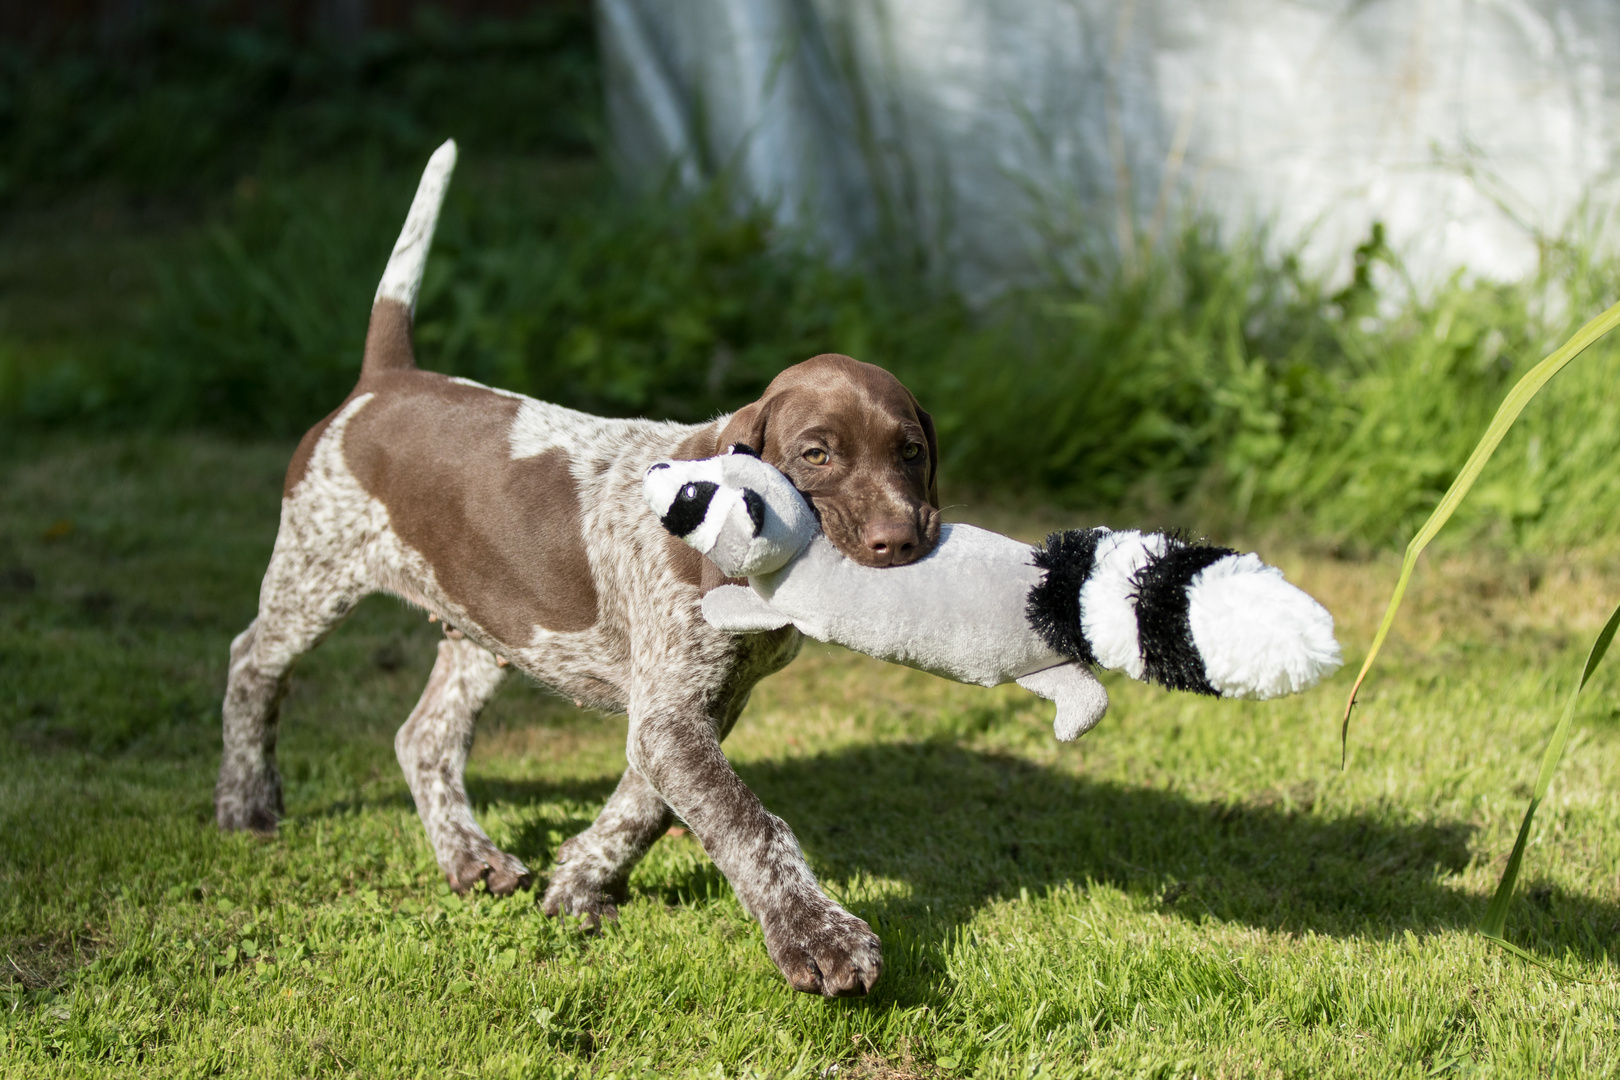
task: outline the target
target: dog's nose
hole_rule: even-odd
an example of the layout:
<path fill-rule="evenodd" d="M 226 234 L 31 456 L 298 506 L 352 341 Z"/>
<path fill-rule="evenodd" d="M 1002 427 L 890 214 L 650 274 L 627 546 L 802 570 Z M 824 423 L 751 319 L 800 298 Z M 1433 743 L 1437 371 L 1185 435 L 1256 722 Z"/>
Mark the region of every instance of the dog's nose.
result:
<path fill-rule="evenodd" d="M 919 533 L 915 521 L 892 520 L 869 523 L 863 531 L 863 542 L 874 558 L 873 565 L 885 566 L 906 564 L 916 558 L 919 551 Z"/>

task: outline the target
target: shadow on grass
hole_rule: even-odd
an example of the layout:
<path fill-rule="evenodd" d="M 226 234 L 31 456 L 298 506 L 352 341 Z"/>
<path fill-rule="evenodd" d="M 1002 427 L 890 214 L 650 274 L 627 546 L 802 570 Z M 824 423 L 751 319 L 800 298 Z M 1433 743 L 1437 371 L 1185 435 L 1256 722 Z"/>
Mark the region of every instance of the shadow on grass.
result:
<path fill-rule="evenodd" d="M 509 832 L 510 851 L 533 870 L 548 873 L 562 842 L 588 828 L 618 782 L 618 776 L 535 785 L 531 782 L 500 779 L 467 779 L 467 790 L 476 812 L 481 814 L 486 807 L 500 803 L 520 805 L 530 802 L 561 803 L 577 811 L 560 820 L 528 818 Z M 544 890 L 542 884 L 537 890 L 537 895 Z"/>
<path fill-rule="evenodd" d="M 1460 822 L 1415 821 L 1397 809 L 1326 815 L 1314 813 L 1308 788 L 1274 804 L 1204 802 L 1172 791 L 1097 781 L 1053 771 L 1017 758 L 933 742 L 857 748 L 819 756 L 744 765 L 738 771 L 769 807 L 788 821 L 824 877 L 834 880 L 862 873 L 907 882 L 910 897 L 855 905 L 874 924 L 930 925 L 926 946 L 937 946 L 985 903 L 1070 884 L 1112 886 L 1160 910 L 1192 921 L 1206 916 L 1269 930 L 1374 938 L 1468 928 L 1478 923 L 1485 901 L 1443 880 L 1469 866 L 1472 827 Z M 1620 904 L 1534 884 L 1514 910 L 1513 937 L 1543 955 L 1602 959 L 1620 926 Z M 470 785 L 476 803 L 570 802 L 599 806 L 617 778 L 560 784 L 486 780 Z M 673 880 L 641 890 L 666 904 L 712 897 L 722 879 L 706 861 Z M 537 822 L 517 834 L 514 852 L 540 868 L 554 855 L 553 829 L 568 835 L 589 823 L 583 816 L 575 823 Z"/>
<path fill-rule="evenodd" d="M 509 831 L 503 846 L 533 869 L 548 870 L 562 841 L 588 828 L 616 785 L 618 776 L 561 782 L 521 781 L 467 777 L 466 788 L 475 812 L 480 818 L 490 807 L 501 804 L 523 806 L 560 803 L 580 809 L 562 819 L 530 817 Z M 395 809 L 416 810 L 403 778 L 389 790 L 360 797 L 336 798 L 302 810 L 299 818 L 340 818 L 360 810 Z M 666 902 L 680 903 L 690 894 L 690 889 L 667 898 Z"/>
<path fill-rule="evenodd" d="M 1222 803 L 1194 799 L 1174 791 L 1093 780 L 1048 769 L 1013 756 L 976 751 L 943 741 L 861 747 L 818 756 L 745 764 L 738 771 L 768 807 L 788 821 L 824 877 L 833 880 L 864 874 L 907 882 L 911 896 L 855 905 L 876 927 L 928 927 L 921 945 L 935 948 L 986 903 L 1071 884 L 1112 886 L 1165 913 L 1191 920 L 1209 917 L 1273 931 L 1382 939 L 1410 930 L 1421 935 L 1474 926 L 1485 901 L 1444 881 L 1469 865 L 1472 827 L 1462 822 L 1414 820 L 1397 808 L 1328 815 L 1316 813 L 1308 784 L 1273 802 Z M 1620 928 L 1620 904 L 1532 882 L 1514 910 L 1513 938 L 1543 955 L 1602 959 Z M 580 809 L 563 820 L 531 818 L 511 835 L 511 851 L 537 869 L 548 868 L 560 840 L 585 829 L 618 780 L 616 776 L 560 782 L 469 779 L 474 806 L 564 804 Z M 724 878 L 704 859 L 670 879 L 640 888 L 641 894 L 664 904 L 700 903 L 724 892 Z M 402 789 L 366 805 L 410 801 Z M 353 808 L 347 803 L 323 809 L 332 814 Z"/>
<path fill-rule="evenodd" d="M 863 873 L 902 880 L 912 886 L 912 897 L 868 905 L 880 923 L 910 916 L 925 906 L 954 923 L 965 920 L 984 902 L 1067 884 L 1107 884 L 1187 920 L 1209 916 L 1269 930 L 1380 938 L 1410 930 L 1420 934 L 1473 927 L 1486 901 L 1443 880 L 1469 866 L 1472 826 L 1459 822 L 1414 821 L 1397 809 L 1326 815 L 1312 812 L 1313 794 L 1307 787 L 1274 804 L 1200 801 L 1172 791 L 1103 782 L 1056 772 L 1014 757 L 972 751 L 944 742 L 865 747 L 812 758 L 754 764 L 738 770 L 764 801 L 793 825 L 806 851 L 829 878 Z M 1513 938 L 1548 956 L 1606 957 L 1620 925 L 1620 904 L 1535 885 L 1514 909 Z"/>

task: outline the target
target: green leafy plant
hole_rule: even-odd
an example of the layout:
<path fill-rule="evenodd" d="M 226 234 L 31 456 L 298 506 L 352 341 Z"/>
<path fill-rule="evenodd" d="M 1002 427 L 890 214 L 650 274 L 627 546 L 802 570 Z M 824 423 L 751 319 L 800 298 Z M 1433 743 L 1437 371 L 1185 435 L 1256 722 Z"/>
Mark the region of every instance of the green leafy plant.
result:
<path fill-rule="evenodd" d="M 1564 709 L 1545 750 L 1535 786 L 1507 865 L 1479 927 L 1481 934 L 1505 945 L 1516 952 L 1523 952 L 1505 940 L 1506 919 L 1524 852 L 1536 811 L 1548 792 L 1553 774 L 1563 754 L 1579 697 L 1605 655 L 1620 625 L 1620 607 L 1617 607 L 1591 646 L 1579 680 L 1569 695 Z"/>

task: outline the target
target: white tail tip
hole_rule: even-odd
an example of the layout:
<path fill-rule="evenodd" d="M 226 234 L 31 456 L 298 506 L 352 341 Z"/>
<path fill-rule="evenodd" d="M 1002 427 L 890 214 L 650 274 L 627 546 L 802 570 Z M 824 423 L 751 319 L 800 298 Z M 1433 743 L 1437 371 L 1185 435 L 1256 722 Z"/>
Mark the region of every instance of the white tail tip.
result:
<path fill-rule="evenodd" d="M 380 281 L 374 301 L 393 300 L 406 305 L 413 317 L 426 263 L 440 211 L 457 159 L 457 148 L 454 140 L 447 140 L 430 157 L 402 230 Z"/>
<path fill-rule="evenodd" d="M 1303 691 L 1337 669 L 1342 662 L 1331 615 L 1314 599 L 1286 581 L 1281 571 L 1264 564 L 1253 554 L 1227 556 L 1206 568 L 1188 585 L 1189 620 L 1195 645 L 1203 659 L 1208 681 L 1223 697 L 1268 699 Z"/>

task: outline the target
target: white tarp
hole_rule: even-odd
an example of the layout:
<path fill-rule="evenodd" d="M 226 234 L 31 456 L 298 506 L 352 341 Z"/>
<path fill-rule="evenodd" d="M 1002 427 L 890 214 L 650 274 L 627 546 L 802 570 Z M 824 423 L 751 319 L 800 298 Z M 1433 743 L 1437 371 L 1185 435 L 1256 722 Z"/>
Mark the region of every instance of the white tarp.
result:
<path fill-rule="evenodd" d="M 1616 161 L 1620 57 L 1620 0 L 621 0 L 598 0 L 614 146 L 633 173 L 697 184 L 721 170 L 846 258 L 870 242 L 911 244 L 975 293 L 1027 278 L 1042 264 L 1102 243 L 1129 260 L 1191 205 L 1235 229 L 1266 225 L 1273 245 L 1301 248 L 1314 269 L 1342 277 L 1352 248 L 1378 219 L 1418 282 L 1433 282 L 1457 268 L 1505 280 L 1534 269 L 1539 239 L 1562 234 L 1585 209 L 1604 210 Z"/>

